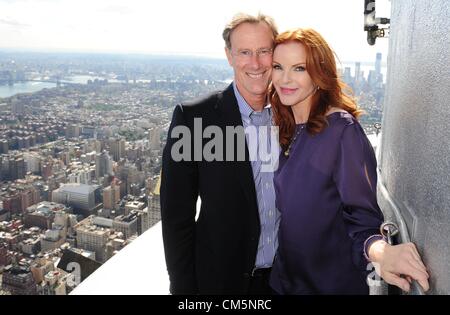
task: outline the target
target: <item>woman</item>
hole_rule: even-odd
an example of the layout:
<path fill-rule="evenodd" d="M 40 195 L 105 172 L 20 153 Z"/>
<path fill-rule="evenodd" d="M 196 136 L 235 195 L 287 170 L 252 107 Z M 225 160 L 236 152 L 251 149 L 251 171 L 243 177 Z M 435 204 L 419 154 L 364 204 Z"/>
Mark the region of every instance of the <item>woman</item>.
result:
<path fill-rule="evenodd" d="M 356 119 L 361 113 L 353 99 L 344 93 L 345 85 L 338 77 L 333 52 L 320 34 L 310 29 L 298 29 L 280 34 L 277 38 L 273 56 L 272 84 L 270 94 L 275 123 L 279 128 L 282 151 L 279 167 L 274 177 L 277 203 L 281 216 L 279 235 L 279 247 L 273 266 L 270 283 L 278 294 L 368 294 L 367 276 L 370 262 L 380 263 L 382 278 L 408 291 L 411 278 L 417 279 L 424 288 L 428 289 L 428 274 L 413 244 L 389 246 L 379 234 L 379 228 L 384 219 L 376 201 L 376 159 L 372 148 L 360 125 Z M 400 274 L 407 275 L 407 280 L 400 278 Z"/>

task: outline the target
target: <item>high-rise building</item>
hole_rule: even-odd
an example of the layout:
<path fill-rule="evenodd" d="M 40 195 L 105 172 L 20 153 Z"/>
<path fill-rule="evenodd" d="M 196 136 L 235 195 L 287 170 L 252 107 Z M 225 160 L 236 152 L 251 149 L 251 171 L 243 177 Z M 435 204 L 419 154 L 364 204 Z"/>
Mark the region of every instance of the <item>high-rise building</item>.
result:
<path fill-rule="evenodd" d="M 138 225 L 137 213 L 134 212 L 127 215 L 121 215 L 115 218 L 113 222 L 113 229 L 117 232 L 122 232 L 124 235 L 126 239 L 132 236 L 133 235 L 137 234 L 138 230 L 138 228 L 137 223 Z"/>
<path fill-rule="evenodd" d="M 10 180 L 22 179 L 25 178 L 25 177 L 27 170 L 26 162 L 25 161 L 21 155 L 17 155 L 15 156 L 11 156 L 8 158 L 2 159 L 2 170 L 4 174 L 4 178 Z"/>
<path fill-rule="evenodd" d="M 77 248 L 84 249 L 90 251 L 95 252 L 95 260 L 102 263 L 106 260 L 106 246 L 111 230 L 107 228 L 101 227 L 96 226 L 93 222 L 94 216 L 90 216 L 82 221 L 78 223 L 75 227 L 77 234 Z"/>
<path fill-rule="evenodd" d="M 138 196 L 140 193 L 140 188 L 143 187 L 144 183 L 145 183 L 144 178 L 144 173 L 139 171 L 138 170 L 136 166 L 137 165 L 126 163 L 123 167 L 119 167 L 120 175 L 119 173 L 120 178 L 126 182 L 126 193 L 129 194 L 133 194 L 132 191 L 132 186 L 134 187 L 134 191 L 136 191 Z"/>
<path fill-rule="evenodd" d="M 160 194 L 161 176 L 159 176 L 155 187 L 152 194 L 149 197 L 148 201 L 149 223 L 149 227 L 150 227 L 157 223 L 161 220 L 160 196 Z"/>
<path fill-rule="evenodd" d="M 144 209 L 138 212 L 138 235 L 140 235 L 150 228 L 150 220 L 149 216 L 148 207 L 145 207 Z"/>
<path fill-rule="evenodd" d="M 39 174 L 41 166 L 40 168 L 40 166 L 41 160 L 39 154 L 38 154 L 35 152 L 27 152 L 23 154 L 26 164 L 27 168 L 27 172 L 29 172 L 35 174 Z"/>
<path fill-rule="evenodd" d="M 113 199 L 113 195 L 112 191 L 111 186 L 109 186 L 103 189 L 103 208 L 106 209 L 113 209 L 115 204 Z"/>
<path fill-rule="evenodd" d="M 9 169 L 8 160 L 3 157 L 4 156 L 0 155 L 0 181 L 2 181 L 8 179 L 9 173 Z M 0 151 L 1 153 L 1 149 Z"/>
<path fill-rule="evenodd" d="M 95 175 L 97 179 L 98 179 L 105 176 L 105 175 L 112 174 L 112 161 L 109 155 L 106 151 L 101 152 L 103 153 L 96 154 L 95 163 Z"/>
<path fill-rule="evenodd" d="M 8 154 L 9 150 L 9 144 L 8 140 L 4 139 L 1 139 L 0 142 L 0 154 Z"/>
<path fill-rule="evenodd" d="M 16 192 L 12 192 L 3 198 L 3 205 L 4 209 L 8 211 L 12 214 L 19 213 L 21 212 L 21 196 L 19 192 L 15 191 Z"/>
<path fill-rule="evenodd" d="M 116 182 L 114 179 L 109 187 L 104 188 L 103 193 L 103 208 L 111 210 L 115 209 L 116 204 L 120 201 L 120 186 L 116 184 Z"/>
<path fill-rule="evenodd" d="M 40 193 L 36 188 L 31 186 L 26 188 L 22 190 L 20 194 L 21 198 L 21 206 L 20 211 L 23 212 L 29 207 L 39 202 L 40 200 Z"/>
<path fill-rule="evenodd" d="M 72 173 L 67 176 L 69 184 L 70 183 L 74 183 L 85 184 L 89 185 L 92 184 L 92 179 L 95 175 L 95 170 L 89 167 L 84 167 L 73 171 L 73 173 Z"/>
<path fill-rule="evenodd" d="M 10 264 L 11 262 L 11 258 L 8 253 L 8 249 L 5 243 L 0 242 L 0 267 L 3 267 Z"/>
<path fill-rule="evenodd" d="M 109 141 L 110 151 L 114 161 L 118 162 L 121 158 L 125 157 L 125 140 L 123 139 L 113 139 Z"/>
<path fill-rule="evenodd" d="M 352 85 L 352 83 L 351 68 L 349 67 L 345 67 L 343 75 L 343 79 L 348 85 Z"/>
<path fill-rule="evenodd" d="M 80 137 L 81 132 L 81 128 L 80 126 L 71 124 L 66 127 L 66 137 L 69 138 L 76 138 Z"/>
<path fill-rule="evenodd" d="M 12 186 L 7 190 L 2 191 L 0 195 L 3 201 L 3 209 L 7 210 L 12 214 L 19 214 L 24 213 L 27 207 L 37 203 L 40 201 L 40 191 L 36 187 L 29 185 L 18 184 Z"/>
<path fill-rule="evenodd" d="M 376 54 L 375 69 L 375 73 L 378 75 L 382 74 L 381 73 L 381 65 L 382 57 L 382 53 L 378 53 Z"/>
<path fill-rule="evenodd" d="M 355 65 L 355 83 L 358 84 L 362 81 L 362 78 L 363 76 L 361 72 L 361 64 L 360 62 L 356 62 Z"/>
<path fill-rule="evenodd" d="M 370 87 L 373 88 L 374 88 L 377 81 L 378 76 L 377 75 L 374 70 L 370 70 L 369 72 L 368 79 L 367 81 Z"/>
<path fill-rule="evenodd" d="M 53 164 L 50 162 L 45 162 L 41 164 L 41 173 L 42 177 L 46 180 L 51 176 L 52 176 L 53 172 Z"/>
<path fill-rule="evenodd" d="M 14 97 L 11 101 L 11 109 L 13 114 L 16 115 L 24 115 L 25 113 L 25 106 L 23 102 L 24 101 L 18 100 L 15 98 Z"/>
<path fill-rule="evenodd" d="M 113 205 L 117 204 L 121 199 L 121 189 L 120 187 L 121 183 L 122 182 L 117 179 L 114 179 L 111 184 L 111 188 L 113 197 Z"/>

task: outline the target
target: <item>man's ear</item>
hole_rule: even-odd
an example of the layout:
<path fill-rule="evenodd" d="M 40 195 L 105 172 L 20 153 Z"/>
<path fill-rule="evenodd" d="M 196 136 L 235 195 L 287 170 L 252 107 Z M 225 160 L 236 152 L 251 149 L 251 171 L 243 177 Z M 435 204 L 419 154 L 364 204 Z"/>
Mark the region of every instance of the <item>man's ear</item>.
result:
<path fill-rule="evenodd" d="M 230 66 L 233 66 L 233 62 L 231 53 L 230 48 L 229 50 L 226 46 L 224 49 L 225 49 L 226 56 Z"/>

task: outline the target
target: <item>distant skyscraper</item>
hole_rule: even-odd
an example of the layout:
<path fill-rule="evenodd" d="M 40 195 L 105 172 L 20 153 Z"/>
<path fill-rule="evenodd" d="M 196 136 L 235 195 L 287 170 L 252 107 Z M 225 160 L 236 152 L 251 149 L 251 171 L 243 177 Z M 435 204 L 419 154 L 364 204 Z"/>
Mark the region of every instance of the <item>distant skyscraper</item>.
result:
<path fill-rule="evenodd" d="M 98 180 L 101 177 L 103 177 L 108 174 L 112 174 L 112 162 L 110 157 L 106 151 L 101 152 L 103 153 L 96 154 L 95 163 L 95 175 Z"/>
<path fill-rule="evenodd" d="M 106 209 L 113 209 L 113 195 L 112 190 L 110 186 L 107 187 L 103 189 L 103 208 Z"/>
<path fill-rule="evenodd" d="M 81 132 L 81 127 L 77 125 L 68 125 L 66 129 L 66 137 L 69 138 L 77 138 L 80 136 Z"/>
<path fill-rule="evenodd" d="M 362 78 L 361 77 L 361 64 L 360 62 L 356 62 L 355 65 L 355 82 L 358 83 L 359 83 Z"/>
<path fill-rule="evenodd" d="M 21 194 L 17 192 L 14 193 L 9 195 L 3 198 L 3 208 L 13 214 L 22 212 L 21 211 Z"/>
<path fill-rule="evenodd" d="M 121 158 L 125 157 L 125 140 L 121 139 L 114 139 L 109 142 L 110 146 L 110 152 L 113 157 L 114 161 L 118 162 Z"/>
<path fill-rule="evenodd" d="M 344 82 L 348 83 L 346 84 L 350 84 L 352 83 L 351 68 L 349 67 L 345 67 L 343 75 Z"/>
<path fill-rule="evenodd" d="M 113 181 L 110 186 L 106 187 L 103 191 L 103 208 L 107 209 L 112 210 L 115 208 L 116 203 L 120 201 L 120 186 L 115 183 L 115 181 Z"/>
<path fill-rule="evenodd" d="M 0 153 L 3 154 L 7 154 L 9 150 L 9 145 L 8 140 L 4 139 L 3 139 L 1 140 L 0 141 Z"/>
<path fill-rule="evenodd" d="M 24 115 L 25 113 L 25 107 L 23 103 L 23 101 L 18 100 L 14 98 L 11 101 L 11 105 L 12 113 L 16 115 Z"/>
<path fill-rule="evenodd" d="M 18 156 L 11 156 L 2 160 L 2 169 L 4 169 L 4 173 L 5 179 L 14 180 L 18 179 L 22 179 L 26 176 L 27 168 L 25 160 L 20 155 Z"/>
<path fill-rule="evenodd" d="M 370 70 L 369 72 L 368 79 L 368 84 L 369 84 L 371 88 L 375 88 L 375 85 L 377 81 L 378 76 L 377 75 L 374 70 Z"/>
<path fill-rule="evenodd" d="M 376 54 L 375 71 L 375 72 L 378 77 L 381 73 L 381 65 L 382 57 L 382 53 L 378 53 Z"/>

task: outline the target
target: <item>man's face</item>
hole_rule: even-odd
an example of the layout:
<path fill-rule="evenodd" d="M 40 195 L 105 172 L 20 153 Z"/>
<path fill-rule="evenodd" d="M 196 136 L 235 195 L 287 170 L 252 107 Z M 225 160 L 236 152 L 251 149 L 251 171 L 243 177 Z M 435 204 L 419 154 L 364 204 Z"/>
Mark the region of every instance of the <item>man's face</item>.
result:
<path fill-rule="evenodd" d="M 251 105 L 253 101 L 257 101 L 266 97 L 267 91 L 271 76 L 272 64 L 272 57 L 273 37 L 271 29 L 267 24 L 263 23 L 251 24 L 253 23 L 243 23 L 236 28 L 232 33 L 230 38 L 231 44 L 231 50 L 226 49 L 226 52 L 229 64 L 233 67 L 234 73 L 234 79 L 239 91 L 246 101 Z"/>

